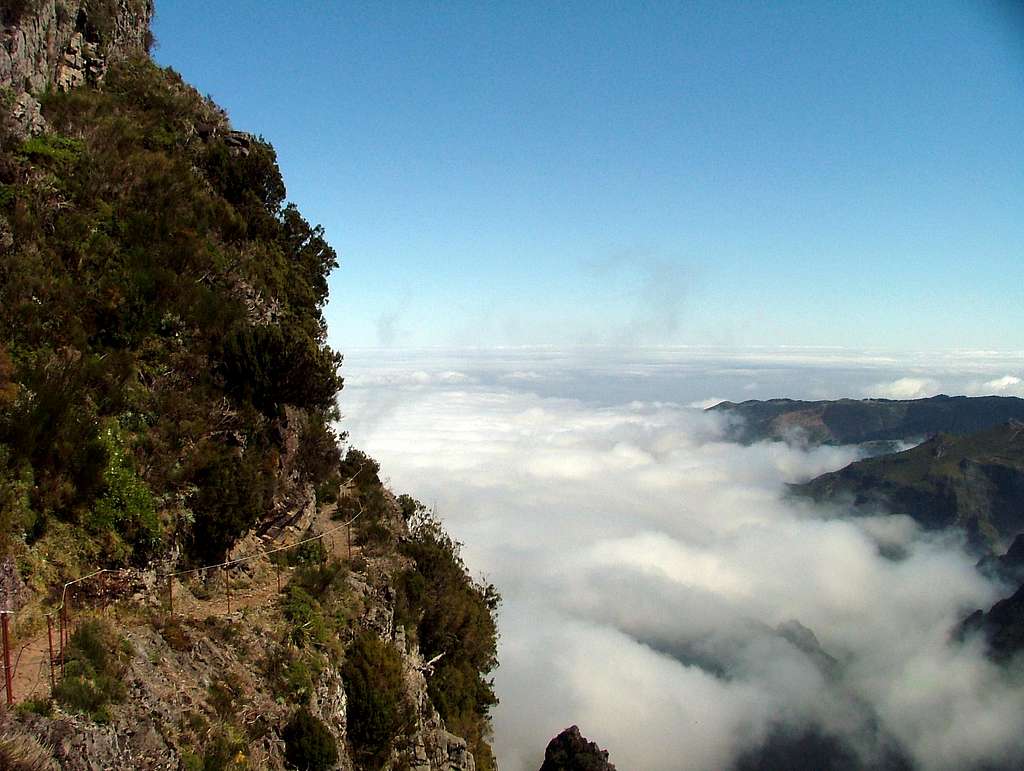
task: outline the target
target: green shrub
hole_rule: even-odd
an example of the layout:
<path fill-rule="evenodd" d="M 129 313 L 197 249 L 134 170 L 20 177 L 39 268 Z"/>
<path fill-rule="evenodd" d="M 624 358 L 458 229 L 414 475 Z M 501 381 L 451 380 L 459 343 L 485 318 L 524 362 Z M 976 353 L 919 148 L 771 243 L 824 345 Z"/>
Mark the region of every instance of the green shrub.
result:
<path fill-rule="evenodd" d="M 347 566 L 340 562 L 331 560 L 322 562 L 302 565 L 293 576 L 292 583 L 303 588 L 314 597 L 321 598 L 334 590 L 344 590 L 348 570 Z"/>
<path fill-rule="evenodd" d="M 22 463 L 19 467 L 11 468 L 10 450 L 4 445 L 0 443 L 0 554 L 6 554 L 10 547 L 11 537 L 16 538 L 31 528 L 36 518 L 30 503 L 30 495 L 33 485 L 29 465 Z"/>
<path fill-rule="evenodd" d="M 75 162 L 81 157 L 83 150 L 83 144 L 81 140 L 50 134 L 46 134 L 30 138 L 24 142 L 19 150 L 19 154 L 37 163 L 62 166 L 70 165 Z"/>
<path fill-rule="evenodd" d="M 289 564 L 294 566 L 305 565 L 321 565 L 326 561 L 327 557 L 326 550 L 321 538 L 303 543 L 287 552 L 289 556 Z M 311 537 L 311 533 L 307 532 L 306 537 Z"/>
<path fill-rule="evenodd" d="M 53 701 L 49 698 L 31 698 L 18 703 L 16 708 L 19 712 L 35 714 L 46 717 L 51 716 L 53 711 Z"/>
<path fill-rule="evenodd" d="M 303 588 L 297 585 L 289 585 L 286 591 L 283 607 L 283 613 L 290 626 L 288 631 L 289 639 L 296 645 L 301 647 L 311 643 L 324 643 L 328 634 L 320 603 Z"/>
<path fill-rule="evenodd" d="M 123 679 L 125 654 L 122 640 L 107 623 L 101 620 L 89 620 L 82 623 L 71 636 L 66 654 L 65 675 L 54 690 L 56 700 L 72 710 L 89 716 L 98 722 L 106 722 L 110 718 L 108 704 L 123 702 L 127 692 Z"/>
<path fill-rule="evenodd" d="M 390 753 L 396 739 L 412 727 L 414 713 L 405 690 L 400 653 L 393 647 L 367 631 L 358 636 L 349 648 L 341 670 L 348 702 L 348 733 L 357 767 L 373 770 L 380 769 Z"/>
<path fill-rule="evenodd" d="M 197 468 L 193 473 L 196 491 L 189 501 L 189 508 L 196 512 L 189 552 L 200 562 L 212 562 L 220 560 L 237 538 L 256 522 L 267 506 L 273 489 L 273 471 L 264 465 L 265 457 L 258 447 L 251 447 L 240 453 L 238 449 L 215 446 L 206 446 L 200 457 L 196 459 Z"/>
<path fill-rule="evenodd" d="M 100 440 L 107 457 L 107 467 L 103 473 L 103 492 L 94 504 L 89 523 L 95 531 L 111 531 L 132 547 L 135 557 L 139 560 L 149 555 L 160 542 L 161 531 L 153 498 L 148 487 L 136 471 L 127 447 L 124 433 L 116 423 L 111 423 L 100 433 Z"/>
<path fill-rule="evenodd" d="M 306 654 L 287 645 L 280 645 L 270 650 L 262 662 L 262 670 L 268 681 L 275 696 L 287 703 L 296 704 L 307 704 L 314 688 L 314 679 L 319 673 L 323 665 L 318 656 Z"/>
<path fill-rule="evenodd" d="M 395 536 L 387 526 L 378 520 L 370 520 L 357 523 L 354 539 L 355 543 L 360 546 L 370 555 L 378 555 L 395 543 Z"/>
<path fill-rule="evenodd" d="M 489 726 L 488 714 L 497 701 L 489 674 L 497 665 L 497 630 L 495 615 L 501 597 L 492 585 L 481 585 L 472 580 L 460 556 L 460 545 L 448 536 L 439 523 L 418 506 L 410 506 L 415 513 L 412 537 L 400 546 L 402 552 L 414 560 L 415 567 L 403 574 L 397 584 L 396 615 L 400 622 L 410 625 L 427 660 L 444 653 L 428 683 L 428 692 L 433 703 L 452 731 L 465 737 L 475 755 L 486 756 L 491 752 L 486 740 Z"/>
<path fill-rule="evenodd" d="M 231 726 L 223 726 L 208 738 L 203 749 L 203 756 L 200 765 L 196 764 L 199 771 L 242 771 L 249 768 L 245 755 L 247 744 L 244 737 Z"/>
<path fill-rule="evenodd" d="M 338 753 L 335 739 L 321 719 L 311 714 L 307 708 L 302 707 L 293 716 L 282 732 L 282 737 L 285 742 L 285 758 L 293 767 L 302 771 L 325 771 L 334 766 L 338 759 Z"/>
<path fill-rule="evenodd" d="M 278 422 L 285 407 L 298 406 L 306 412 L 294 471 L 327 498 L 338 482 L 336 438 L 332 429 L 341 357 L 327 345 L 323 313 L 329 273 L 338 262 L 322 231 L 285 202 L 285 190 L 272 147 L 260 140 L 251 141 L 247 154 L 227 145 L 225 115 L 172 71 L 142 57 L 110 63 L 102 90 L 86 88 L 40 96 L 52 133 L 22 142 L 0 126 L 0 206 L 15 243 L 0 259 L 0 328 L 6 332 L 0 364 L 0 502 L 2 534 L 39 540 L 56 522 L 78 532 L 83 554 L 103 555 L 108 563 L 149 559 L 171 536 L 196 564 L 214 562 L 269 510 L 281 482 L 286 433 Z M 108 39 L 120 0 L 85 0 L 88 38 Z M 39 0 L 5 0 L 0 10 L 8 16 Z M 129 412 L 115 441 L 103 431 Z M 0 102 L 7 103 L 14 93 L 0 88 Z M 128 8 L 144 8 L 144 0 L 128 0 Z M 273 310 L 269 325 L 257 317 Z"/>

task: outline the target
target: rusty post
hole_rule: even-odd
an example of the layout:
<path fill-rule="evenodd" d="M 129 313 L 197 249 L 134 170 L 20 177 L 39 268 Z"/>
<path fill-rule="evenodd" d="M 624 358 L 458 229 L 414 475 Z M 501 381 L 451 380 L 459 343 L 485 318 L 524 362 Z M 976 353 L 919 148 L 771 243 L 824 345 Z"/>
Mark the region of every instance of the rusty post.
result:
<path fill-rule="evenodd" d="M 13 693 L 12 676 L 10 658 L 9 623 L 10 611 L 2 611 L 2 639 L 6 696 L 6 702 L 9 707 L 14 704 Z"/>
<path fill-rule="evenodd" d="M 63 603 L 60 609 L 58 609 L 58 632 L 59 656 L 61 663 L 61 674 L 63 677 L 64 666 L 63 668 L 64 656 L 64 626 Z"/>
<path fill-rule="evenodd" d="M 53 620 L 51 614 L 47 614 L 48 639 L 49 657 L 49 666 L 51 685 L 51 697 L 53 691 L 55 688 L 55 673 L 54 666 L 55 662 L 53 640 Z"/>
<path fill-rule="evenodd" d="M 231 592 L 228 571 L 226 566 L 222 568 L 224 574 L 226 591 L 227 599 L 227 612 L 229 616 L 231 612 Z"/>
<path fill-rule="evenodd" d="M 60 665 L 61 677 L 63 678 L 65 671 L 65 657 L 67 644 L 68 630 L 68 622 L 66 610 L 66 606 L 62 603 L 61 612 L 61 635 L 60 658 Z"/>
<path fill-rule="evenodd" d="M 351 523 L 346 523 L 347 549 L 348 559 L 351 560 L 352 558 L 351 527 Z"/>

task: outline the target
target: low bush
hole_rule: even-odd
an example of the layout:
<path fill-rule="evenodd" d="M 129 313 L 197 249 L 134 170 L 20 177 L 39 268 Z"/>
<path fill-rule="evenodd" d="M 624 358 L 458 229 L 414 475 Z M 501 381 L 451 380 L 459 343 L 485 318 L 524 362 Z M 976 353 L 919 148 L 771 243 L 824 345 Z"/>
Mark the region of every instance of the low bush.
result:
<path fill-rule="evenodd" d="M 290 641 L 300 647 L 313 643 L 323 643 L 326 638 L 326 626 L 320 603 L 310 593 L 300 586 L 291 585 L 287 588 L 283 608 L 284 616 L 289 623 L 288 634 Z"/>
<path fill-rule="evenodd" d="M 285 758 L 293 767 L 302 771 L 325 771 L 334 766 L 338 759 L 337 745 L 334 738 L 322 720 L 311 714 L 307 708 L 303 707 L 296 712 L 282 732 L 282 737 L 285 742 Z"/>
<path fill-rule="evenodd" d="M 29 698 L 17 704 L 16 709 L 20 713 L 36 714 L 45 717 L 51 716 L 53 712 L 53 704 L 51 699 L 47 698 Z"/>
<path fill-rule="evenodd" d="M 210 683 L 207 693 L 207 702 L 221 721 L 226 722 L 230 721 L 237 712 L 238 703 L 243 694 L 243 688 L 241 683 L 232 673 L 228 672 L 222 677 Z"/>
<path fill-rule="evenodd" d="M 55 699 L 69 709 L 87 715 L 98 722 L 106 722 L 110 718 L 108 704 L 122 702 L 127 694 L 123 678 L 125 653 L 123 641 L 109 625 L 100 620 L 85 621 L 71 636 L 66 657 L 64 677 L 54 690 Z"/>
<path fill-rule="evenodd" d="M 314 677 L 318 675 L 323 665 L 317 656 L 312 662 L 309 656 L 287 645 L 280 645 L 271 649 L 262 662 L 262 670 L 275 696 L 286 703 L 304 705 L 308 702 L 314 688 Z"/>

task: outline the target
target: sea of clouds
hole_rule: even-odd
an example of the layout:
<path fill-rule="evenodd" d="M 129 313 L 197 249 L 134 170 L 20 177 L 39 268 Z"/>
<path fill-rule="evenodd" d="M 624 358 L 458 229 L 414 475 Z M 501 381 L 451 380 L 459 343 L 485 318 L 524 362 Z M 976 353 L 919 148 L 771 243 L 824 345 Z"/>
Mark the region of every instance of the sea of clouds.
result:
<path fill-rule="evenodd" d="M 732 351 L 673 349 L 355 351 L 348 354 L 341 405 L 351 442 L 378 459 L 394 487 L 432 506 L 464 547 L 467 565 L 503 593 L 494 745 L 503 771 L 535 771 L 548 739 L 573 722 L 608 751 L 620 769 L 721 769 L 780 729 L 796 734 L 810 725 L 844 740 L 869 765 L 894 746 L 924 769 L 957 769 L 1024 761 L 1024 686 L 984 658 L 977 643 L 950 645 L 950 632 L 968 611 L 989 605 L 1008 591 L 981 578 L 956 537 L 922 533 L 908 517 L 851 518 L 842 509 L 817 507 L 787 498 L 785 486 L 843 466 L 859 457 L 856 447 L 801 449 L 774 442 L 745 447 L 724 441 L 721 418 L 701 408 L 722 399 L 863 397 L 909 398 L 941 392 L 1021 395 L 1021 355 L 974 352 L 928 355 L 801 349 Z"/>

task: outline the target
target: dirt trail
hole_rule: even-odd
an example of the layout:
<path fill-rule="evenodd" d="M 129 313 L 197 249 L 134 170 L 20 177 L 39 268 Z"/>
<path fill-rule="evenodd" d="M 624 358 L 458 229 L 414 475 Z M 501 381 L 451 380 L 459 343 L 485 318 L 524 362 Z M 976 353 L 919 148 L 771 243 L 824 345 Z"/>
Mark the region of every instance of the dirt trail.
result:
<path fill-rule="evenodd" d="M 196 597 L 180 580 L 174 579 L 173 596 L 173 615 L 200 622 L 211 616 L 232 616 L 246 609 L 267 607 L 278 594 L 278 586 L 286 586 L 294 569 L 286 566 L 278 568 L 263 557 L 251 562 L 251 573 L 236 567 L 227 570 L 212 568 L 216 574 L 208 586 L 215 594 L 203 599 Z M 49 642 L 45 626 L 42 631 L 28 638 L 12 639 L 12 679 L 14 702 L 19 703 L 31 698 L 46 698 L 50 693 Z M 318 509 L 310 526 L 315 533 L 330 533 L 321 538 L 328 555 L 336 560 L 343 560 L 361 551 L 351 541 L 351 530 L 330 518 L 337 512 L 337 503 Z M 55 619 L 53 638 L 57 675 L 59 681 L 59 631 Z M 167 595 L 167 581 L 161 580 L 155 591 L 166 609 Z M 82 617 L 72 609 L 70 628 L 71 633 Z M 279 537 L 279 541 L 266 544 L 268 549 L 285 546 L 286 537 Z M 226 571 L 230 588 L 230 598 L 222 576 Z M 87 615 L 106 612 L 102 609 L 89 608 Z"/>

